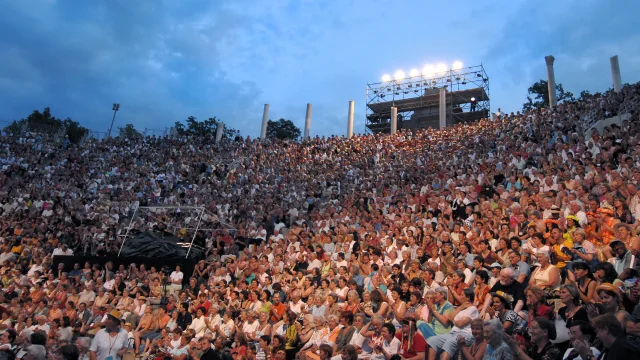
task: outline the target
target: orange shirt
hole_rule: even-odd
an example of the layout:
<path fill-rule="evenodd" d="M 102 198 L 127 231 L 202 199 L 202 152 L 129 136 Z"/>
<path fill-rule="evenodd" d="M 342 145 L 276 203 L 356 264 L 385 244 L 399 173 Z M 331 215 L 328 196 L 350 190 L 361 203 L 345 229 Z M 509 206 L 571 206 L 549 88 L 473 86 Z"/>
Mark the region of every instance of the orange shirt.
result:
<path fill-rule="evenodd" d="M 282 303 L 277 304 L 279 305 L 272 305 L 271 309 L 282 319 L 282 317 L 284 314 L 286 310 L 286 306 Z M 274 315 L 271 315 L 270 320 L 273 323 L 275 323 L 279 321 Z"/>

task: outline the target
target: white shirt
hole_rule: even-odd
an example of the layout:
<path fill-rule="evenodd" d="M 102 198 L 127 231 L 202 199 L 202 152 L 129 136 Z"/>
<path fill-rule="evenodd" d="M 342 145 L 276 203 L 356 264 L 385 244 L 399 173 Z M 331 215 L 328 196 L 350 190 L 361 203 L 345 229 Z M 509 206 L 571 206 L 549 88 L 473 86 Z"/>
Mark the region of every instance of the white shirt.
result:
<path fill-rule="evenodd" d="M 316 259 L 312 261 L 311 261 L 308 266 L 307 271 L 310 271 L 316 268 L 320 268 L 322 267 L 322 263 L 320 260 Z"/>
<path fill-rule="evenodd" d="M 478 310 L 475 306 L 471 306 L 461 311 L 455 316 L 454 320 L 458 321 L 465 317 L 469 317 L 473 320 L 474 319 L 479 318 L 479 314 Z M 454 326 L 451 331 L 455 331 L 466 332 L 470 334 L 471 334 L 471 327 L 469 322 L 464 328 L 459 328 L 461 327 Z"/>
<path fill-rule="evenodd" d="M 51 327 L 48 324 L 40 325 L 37 324 L 30 327 L 30 328 L 33 332 L 38 331 L 44 331 L 47 335 Z"/>
<path fill-rule="evenodd" d="M 176 281 L 182 282 L 184 276 L 182 272 L 173 271 L 170 275 L 170 279 L 173 285 Z"/>
<path fill-rule="evenodd" d="M 388 355 L 392 356 L 399 353 L 401 345 L 401 342 L 395 337 L 387 344 L 385 340 L 381 343 L 384 350 Z M 386 360 L 385 356 L 382 352 L 377 354 L 375 351 L 371 353 L 370 359 L 379 360 Z"/>
<path fill-rule="evenodd" d="M 294 304 L 290 302 L 290 308 L 294 313 L 299 314 L 303 311 L 304 308 L 306 308 L 306 304 L 300 300 L 298 302 Z"/>
<path fill-rule="evenodd" d="M 593 347 L 591 347 L 592 354 L 593 354 L 596 359 L 600 357 L 601 353 L 600 351 Z M 567 359 L 570 353 L 574 348 L 570 348 L 568 349 L 567 349 L 563 357 L 563 359 Z M 578 356 L 572 359 L 576 360 L 582 360 L 581 356 L 578 355 Z"/>
<path fill-rule="evenodd" d="M 193 317 L 192 322 L 188 328 L 194 330 L 196 333 L 195 338 L 200 338 L 205 335 L 205 331 L 207 328 L 206 324 L 204 320 L 204 316 L 200 318 Z"/>
<path fill-rule="evenodd" d="M 128 345 L 128 335 L 126 331 L 121 329 L 115 337 L 111 337 L 105 329 L 101 329 L 96 334 L 92 342 L 89 350 L 97 354 L 96 360 L 106 360 L 106 358 L 111 356 L 115 360 L 119 360 L 122 358 L 117 354 L 120 350 Z"/>

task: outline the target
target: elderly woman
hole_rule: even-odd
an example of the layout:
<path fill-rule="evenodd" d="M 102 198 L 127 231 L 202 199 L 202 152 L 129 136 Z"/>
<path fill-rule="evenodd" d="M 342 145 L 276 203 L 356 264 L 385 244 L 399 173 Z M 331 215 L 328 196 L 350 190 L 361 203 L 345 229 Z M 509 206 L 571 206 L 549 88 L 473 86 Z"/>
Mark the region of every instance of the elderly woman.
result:
<path fill-rule="evenodd" d="M 312 328 L 305 333 L 301 334 L 301 341 L 306 343 L 300 350 L 297 357 L 301 359 L 311 359 L 318 360 L 319 358 L 317 351 L 322 343 L 327 340 L 330 333 L 330 331 L 323 317 L 315 316 L 309 319 Z"/>
<path fill-rule="evenodd" d="M 521 349 L 518 342 L 508 337 L 508 344 L 514 353 L 519 359 L 524 360 L 544 359 L 545 360 L 558 360 L 562 359 L 562 353 L 557 346 L 550 342 L 556 339 L 556 331 L 555 324 L 551 321 L 545 318 L 535 318 L 529 326 L 529 331 L 533 346 L 526 351 Z"/>
<path fill-rule="evenodd" d="M 89 360 L 89 349 L 91 345 L 91 339 L 87 337 L 80 337 L 76 339 L 75 344 L 79 352 L 79 359 L 77 360 Z"/>
<path fill-rule="evenodd" d="M 550 252 L 540 250 L 537 254 L 537 258 L 540 264 L 540 266 L 534 270 L 529 281 L 529 285 L 534 285 L 544 289 L 554 289 L 560 284 L 561 280 L 560 272 L 555 266 L 551 264 L 549 256 Z"/>
<path fill-rule="evenodd" d="M 470 324 L 473 319 L 479 318 L 479 312 L 476 306 L 473 305 L 475 299 L 473 290 L 469 289 L 465 289 L 463 293 L 464 295 L 463 303 L 457 307 L 449 314 L 448 318 L 452 320 L 453 326 L 449 333 L 428 338 L 426 342 L 430 345 L 429 352 L 429 360 L 435 360 L 437 352 L 441 352 L 440 360 L 449 360 L 455 355 L 459 348 L 460 343 L 457 337 L 463 337 L 466 341 L 468 345 L 473 341 Z"/>

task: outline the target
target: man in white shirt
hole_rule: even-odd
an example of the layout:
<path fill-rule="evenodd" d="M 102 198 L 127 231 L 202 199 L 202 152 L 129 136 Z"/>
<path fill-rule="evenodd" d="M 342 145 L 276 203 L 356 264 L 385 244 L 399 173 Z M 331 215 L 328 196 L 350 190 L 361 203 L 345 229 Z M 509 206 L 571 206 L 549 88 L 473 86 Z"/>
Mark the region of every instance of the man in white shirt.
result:
<path fill-rule="evenodd" d="M 0 255 L 0 264 L 4 264 L 6 260 L 7 261 L 12 262 L 16 260 L 16 255 L 11 252 L 9 247 L 7 246 L 3 246 L 2 248 L 3 252 Z"/>
<path fill-rule="evenodd" d="M 289 304 L 289 308 L 295 313 L 299 316 L 306 308 L 306 304 L 300 299 L 301 295 L 299 290 L 294 290 L 291 295 L 291 300 Z"/>
<path fill-rule="evenodd" d="M 172 295 L 176 298 L 178 298 L 179 293 L 182 289 L 182 283 L 184 275 L 181 271 L 179 264 L 177 267 L 176 265 L 176 270 L 171 273 L 169 277 L 170 283 L 171 283 L 169 291 L 170 295 Z"/>
<path fill-rule="evenodd" d="M 91 360 L 120 360 L 128 348 L 128 334 L 126 330 L 120 328 L 120 314 L 117 310 L 113 310 L 111 313 L 107 314 L 108 319 L 105 324 L 105 328 L 98 331 L 93 340 L 90 347 Z"/>
<path fill-rule="evenodd" d="M 73 251 L 72 250 L 68 248 L 66 244 L 58 243 L 58 247 L 53 251 L 53 256 L 61 255 L 62 256 L 71 256 L 73 255 Z"/>
<path fill-rule="evenodd" d="M 93 285 L 89 283 L 85 289 L 81 291 L 78 302 L 81 303 L 85 303 L 83 304 L 88 305 L 91 303 L 95 300 L 96 296 L 95 292 L 93 290 Z"/>
<path fill-rule="evenodd" d="M 312 272 L 313 269 L 318 268 L 318 269 L 322 267 L 322 262 L 318 259 L 317 258 L 317 254 L 314 252 L 312 252 L 307 255 L 309 258 L 309 264 L 306 270 L 308 274 L 309 273 L 313 273 Z"/>

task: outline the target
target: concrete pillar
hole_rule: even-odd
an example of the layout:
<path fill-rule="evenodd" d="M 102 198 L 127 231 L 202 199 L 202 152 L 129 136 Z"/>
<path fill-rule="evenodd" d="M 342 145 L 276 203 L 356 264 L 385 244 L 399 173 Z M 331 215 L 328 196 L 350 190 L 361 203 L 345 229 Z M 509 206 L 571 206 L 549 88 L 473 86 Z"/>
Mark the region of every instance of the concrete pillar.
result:
<path fill-rule="evenodd" d="M 349 101 L 348 120 L 347 134 L 347 138 L 351 138 L 353 136 L 354 118 L 354 110 L 355 102 L 353 101 Z"/>
<path fill-rule="evenodd" d="M 269 112 L 270 105 L 269 104 L 265 104 L 264 106 L 262 123 L 261 134 L 260 136 L 262 140 L 266 139 L 267 128 Z"/>
<path fill-rule="evenodd" d="M 311 124 L 312 108 L 312 104 L 308 102 L 307 106 L 306 111 L 304 134 L 303 140 L 306 140 L 310 138 L 310 128 Z"/>
<path fill-rule="evenodd" d="M 221 141 L 225 125 L 223 124 L 225 123 L 218 122 L 217 125 L 216 135 L 215 142 L 217 144 Z"/>
<path fill-rule="evenodd" d="M 397 107 L 391 107 L 390 130 L 390 134 L 393 135 L 396 133 L 397 129 Z"/>
<path fill-rule="evenodd" d="M 610 61 L 612 74 L 614 91 L 617 93 L 621 91 L 622 87 L 621 73 L 620 70 L 618 56 L 616 55 L 612 57 L 611 56 Z"/>
<path fill-rule="evenodd" d="M 551 55 L 545 57 L 546 65 L 547 67 L 548 83 L 549 101 L 550 107 L 556 107 L 557 103 L 556 85 L 553 65 L 555 58 Z"/>
<path fill-rule="evenodd" d="M 439 89 L 439 128 L 442 129 L 446 128 L 447 124 L 446 117 L 446 89 L 443 87 Z"/>

